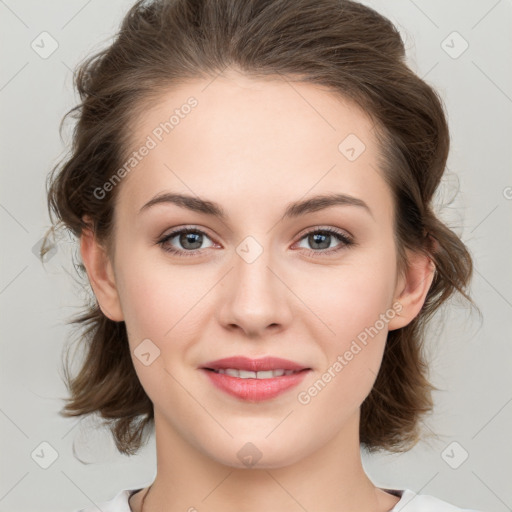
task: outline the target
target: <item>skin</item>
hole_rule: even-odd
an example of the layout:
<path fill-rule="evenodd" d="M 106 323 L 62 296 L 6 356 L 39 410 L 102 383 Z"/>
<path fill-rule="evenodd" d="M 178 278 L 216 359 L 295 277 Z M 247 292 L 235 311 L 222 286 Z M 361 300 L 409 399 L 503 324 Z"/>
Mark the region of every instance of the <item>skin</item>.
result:
<path fill-rule="evenodd" d="M 92 287 L 102 310 L 110 319 L 126 323 L 135 371 L 154 405 L 158 473 L 144 506 L 145 511 L 168 510 L 233 511 L 389 511 L 400 499 L 374 486 L 362 468 L 359 440 L 360 405 L 372 388 L 381 363 L 388 330 L 404 327 L 419 313 L 433 278 L 433 267 L 428 257 L 409 252 L 410 269 L 401 275 L 397 270 L 397 253 L 393 236 L 394 207 L 391 193 L 378 168 L 378 149 L 371 120 L 357 107 L 315 84 L 289 83 L 280 78 L 256 80 L 231 70 L 213 80 L 195 80 L 170 90 L 138 120 L 133 131 L 134 149 L 139 147 L 156 126 L 193 95 L 199 103 L 121 182 L 115 212 L 114 253 L 109 255 L 88 229 L 81 237 L 81 253 Z M 255 357 L 271 355 L 296 361 L 313 369 L 299 386 L 271 400 L 258 403 L 243 401 L 214 388 L 199 368 L 204 362 L 233 355 Z M 376 322 L 398 300 L 402 310 L 306 406 L 298 402 L 297 393 L 308 389 L 350 346 L 359 333 Z M 336 206 L 291 219 L 281 219 L 287 203 L 334 191 L 362 199 L 372 212 L 355 205 Z M 224 221 L 171 204 L 158 204 L 139 213 L 141 207 L 161 191 L 189 194 L 220 203 L 229 217 Z M 192 225 L 205 232 L 200 253 L 183 258 L 167 252 L 155 242 L 176 228 Z M 333 235 L 329 247 L 341 249 L 329 255 L 305 235 L 319 227 L 334 227 L 352 236 L 357 244 L 347 247 Z M 353 132 L 367 147 L 357 159 L 351 162 L 337 149 L 341 141 Z M 132 352 L 146 338 L 159 348 L 161 354 L 147 367 Z M 255 238 L 263 251 L 251 264 L 235 251 L 248 235 Z M 254 466 L 246 467 L 236 454 L 248 441 L 257 447 L 262 456 Z M 131 497 L 131 509 L 139 512 L 145 489 Z M 193 251 L 176 237 L 166 245 L 185 251 Z"/>

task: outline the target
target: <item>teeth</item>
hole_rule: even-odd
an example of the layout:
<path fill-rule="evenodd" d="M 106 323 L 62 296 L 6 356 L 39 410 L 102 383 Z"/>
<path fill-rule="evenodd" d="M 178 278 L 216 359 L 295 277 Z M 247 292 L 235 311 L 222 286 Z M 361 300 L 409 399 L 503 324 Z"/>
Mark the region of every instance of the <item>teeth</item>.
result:
<path fill-rule="evenodd" d="M 285 375 L 290 375 L 297 372 L 290 370 L 278 369 L 274 370 L 260 371 L 256 372 L 243 370 L 233 369 L 224 369 L 214 370 L 215 372 L 238 378 L 247 379 L 251 378 L 254 379 L 266 379 L 278 377 Z"/>
<path fill-rule="evenodd" d="M 258 373 L 260 372 L 256 372 L 241 370 L 233 370 L 239 375 L 232 375 L 243 379 L 254 378 L 252 379 L 258 378 Z"/>

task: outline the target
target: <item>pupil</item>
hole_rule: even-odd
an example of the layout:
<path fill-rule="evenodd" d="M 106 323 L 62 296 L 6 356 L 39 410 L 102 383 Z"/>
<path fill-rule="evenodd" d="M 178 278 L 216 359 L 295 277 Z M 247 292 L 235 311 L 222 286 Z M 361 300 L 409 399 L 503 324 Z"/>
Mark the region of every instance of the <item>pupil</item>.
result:
<path fill-rule="evenodd" d="M 180 238 L 180 243 L 181 243 L 183 247 L 191 249 L 196 249 L 200 247 L 201 245 L 201 236 L 203 235 L 196 233 L 182 233 L 181 237 Z M 189 243 L 193 244 L 197 244 L 197 246 L 192 247 L 188 246 Z"/>
<path fill-rule="evenodd" d="M 330 244 L 325 242 L 325 240 L 329 238 L 331 236 L 327 234 L 313 234 L 315 235 L 311 235 L 313 241 L 312 246 L 314 247 L 315 244 L 320 243 L 321 247 L 316 247 L 321 249 L 328 248 Z M 320 237 L 320 241 L 317 241 L 318 237 Z"/>

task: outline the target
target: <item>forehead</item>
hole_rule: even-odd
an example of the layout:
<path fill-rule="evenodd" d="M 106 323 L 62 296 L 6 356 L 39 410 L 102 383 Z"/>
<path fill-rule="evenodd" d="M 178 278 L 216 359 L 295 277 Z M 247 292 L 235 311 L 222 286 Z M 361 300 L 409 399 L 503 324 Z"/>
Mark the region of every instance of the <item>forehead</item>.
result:
<path fill-rule="evenodd" d="M 245 197 L 247 206 L 259 206 L 264 195 L 266 202 L 294 200 L 310 192 L 319 193 L 336 189 L 341 192 L 367 197 L 382 190 L 383 181 L 378 170 L 378 150 L 372 121 L 366 113 L 354 104 L 324 87 L 309 83 L 291 81 L 280 76 L 256 80 L 232 71 L 214 79 L 196 80 L 181 84 L 167 91 L 137 119 L 132 131 L 130 148 L 136 151 L 144 146 L 150 147 L 123 180 L 124 196 L 129 198 L 128 204 L 139 207 L 153 195 L 164 190 L 180 191 L 229 203 L 233 196 Z"/>
<path fill-rule="evenodd" d="M 185 144 L 183 152 L 200 145 L 213 156 L 222 143 L 222 156 L 230 155 L 243 148 L 248 153 L 257 151 L 257 144 L 265 144 L 266 151 L 258 157 L 270 156 L 274 162 L 277 155 L 292 151 L 299 158 L 309 155 L 321 145 L 337 154 L 339 142 L 350 133 L 354 133 L 368 145 L 373 145 L 373 123 L 363 111 L 347 99 L 324 87 L 305 82 L 293 82 L 287 77 L 273 77 L 254 79 L 232 71 L 226 74 L 210 79 L 196 80 L 181 84 L 162 94 L 152 107 L 143 113 L 137 121 L 133 139 L 142 143 L 145 136 L 151 134 L 158 144 L 169 139 L 175 139 L 176 144 Z M 189 136 L 192 130 L 196 135 L 195 140 Z M 193 100 L 194 106 L 189 106 Z"/>

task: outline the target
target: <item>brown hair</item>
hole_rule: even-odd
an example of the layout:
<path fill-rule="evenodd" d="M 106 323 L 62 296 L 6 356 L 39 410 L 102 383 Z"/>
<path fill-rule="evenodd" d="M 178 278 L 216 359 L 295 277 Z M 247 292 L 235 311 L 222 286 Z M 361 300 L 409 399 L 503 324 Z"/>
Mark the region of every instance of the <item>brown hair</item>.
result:
<path fill-rule="evenodd" d="M 77 114 L 71 155 L 56 165 L 48 179 L 48 206 L 53 225 L 52 210 L 63 226 L 78 238 L 87 226 L 83 216 L 90 216 L 97 239 L 110 246 L 114 203 L 119 186 L 100 199 L 94 194 L 122 165 L 128 152 L 129 129 L 149 102 L 184 79 L 214 77 L 229 65 L 254 78 L 280 76 L 290 80 L 314 83 L 326 87 L 360 106 L 373 120 L 382 155 L 381 169 L 393 192 L 396 207 L 395 230 L 400 270 L 406 268 L 405 249 L 428 253 L 436 266 L 435 276 L 420 314 L 407 326 L 389 333 L 380 371 L 373 388 L 361 406 L 360 441 L 367 450 L 409 450 L 420 438 L 419 420 L 434 407 L 424 352 L 424 327 L 438 307 L 456 291 L 471 301 L 466 291 L 472 272 L 472 259 L 461 239 L 433 214 L 432 199 L 442 177 L 449 150 L 449 132 L 441 101 L 436 92 L 405 65 L 405 49 L 399 33 L 390 21 L 372 9 L 349 0 L 159 0 L 138 2 L 129 10 L 113 43 L 80 64 L 74 81 L 82 102 L 65 115 Z M 153 424 L 153 405 L 140 384 L 131 360 L 125 324 L 107 319 L 94 299 L 82 314 L 70 322 L 84 328 L 79 337 L 85 353 L 78 373 L 72 377 L 66 361 L 66 383 L 71 395 L 61 413 L 64 417 L 98 413 L 108 424 L 120 453 L 133 454 L 140 448 L 147 426 Z"/>

